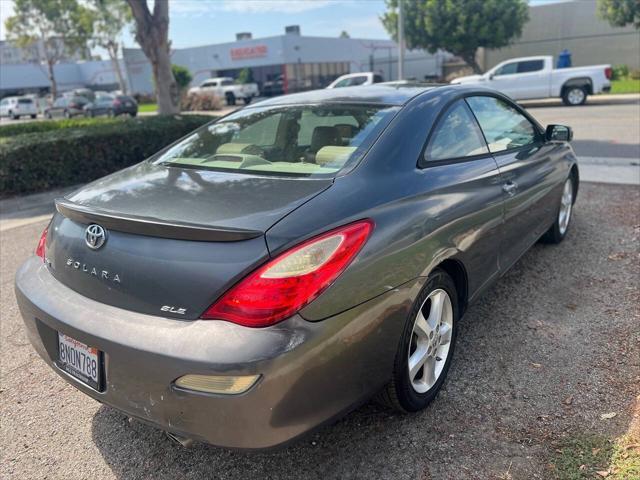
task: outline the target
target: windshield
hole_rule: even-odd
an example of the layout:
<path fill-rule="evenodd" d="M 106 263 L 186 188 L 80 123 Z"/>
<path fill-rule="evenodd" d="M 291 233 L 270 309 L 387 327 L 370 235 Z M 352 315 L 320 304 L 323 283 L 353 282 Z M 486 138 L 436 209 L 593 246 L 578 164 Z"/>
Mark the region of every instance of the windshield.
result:
<path fill-rule="evenodd" d="M 397 107 L 361 105 L 302 105 L 298 106 L 258 107 L 241 110 L 215 123 L 206 125 L 156 158 L 153 163 L 204 169 L 288 176 L 334 176 L 341 170 L 356 164 L 398 110 Z"/>

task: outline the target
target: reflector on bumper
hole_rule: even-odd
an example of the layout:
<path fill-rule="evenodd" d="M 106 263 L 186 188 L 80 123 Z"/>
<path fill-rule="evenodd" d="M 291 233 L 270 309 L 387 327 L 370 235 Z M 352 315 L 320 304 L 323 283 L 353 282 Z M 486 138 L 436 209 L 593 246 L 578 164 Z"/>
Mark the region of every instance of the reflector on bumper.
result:
<path fill-rule="evenodd" d="M 243 393 L 250 389 L 256 382 L 261 375 L 243 376 L 222 376 L 206 375 L 190 374 L 180 377 L 175 381 L 175 385 L 180 388 L 190 390 L 208 393 L 225 394 L 238 394 Z"/>

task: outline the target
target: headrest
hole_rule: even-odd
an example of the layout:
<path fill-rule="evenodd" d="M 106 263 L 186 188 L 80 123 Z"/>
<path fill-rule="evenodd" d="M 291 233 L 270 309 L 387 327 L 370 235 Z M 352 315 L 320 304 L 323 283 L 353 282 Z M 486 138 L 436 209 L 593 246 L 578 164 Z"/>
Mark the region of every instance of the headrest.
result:
<path fill-rule="evenodd" d="M 314 128 L 312 134 L 311 143 L 310 147 L 311 151 L 317 151 L 324 146 L 331 145 L 340 145 L 340 136 L 337 128 L 333 126 L 318 126 Z"/>
<path fill-rule="evenodd" d="M 326 146 L 319 149 L 315 157 L 315 163 L 322 166 L 330 164 L 343 166 L 356 149 L 358 147 L 340 146 Z"/>

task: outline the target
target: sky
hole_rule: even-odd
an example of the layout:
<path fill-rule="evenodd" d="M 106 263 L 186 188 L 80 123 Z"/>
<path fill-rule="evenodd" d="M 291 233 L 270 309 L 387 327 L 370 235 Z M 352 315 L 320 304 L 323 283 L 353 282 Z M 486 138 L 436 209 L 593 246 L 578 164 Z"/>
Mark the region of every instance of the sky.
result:
<path fill-rule="evenodd" d="M 180 48 L 234 41 L 236 33 L 248 31 L 256 38 L 282 34 L 286 25 L 300 25 L 302 35 L 337 37 L 344 29 L 354 38 L 370 38 L 383 39 L 389 37 L 378 18 L 385 12 L 385 0 L 170 0 L 170 37 L 174 48 Z M 5 38 L 4 21 L 13 13 L 13 0 L 0 0 L 0 40 Z M 126 47 L 138 47 L 130 33 L 124 32 L 122 40 Z M 530 0 L 531 4 L 549 3 L 557 0 Z"/>

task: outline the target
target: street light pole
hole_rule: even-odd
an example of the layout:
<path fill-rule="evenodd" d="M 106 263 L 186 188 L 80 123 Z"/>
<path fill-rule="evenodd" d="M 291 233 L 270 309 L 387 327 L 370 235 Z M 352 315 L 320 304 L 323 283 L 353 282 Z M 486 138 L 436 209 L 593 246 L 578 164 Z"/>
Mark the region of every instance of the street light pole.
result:
<path fill-rule="evenodd" d="M 404 29 L 403 0 L 398 0 L 398 4 L 399 8 L 398 13 L 398 80 L 404 80 Z"/>

